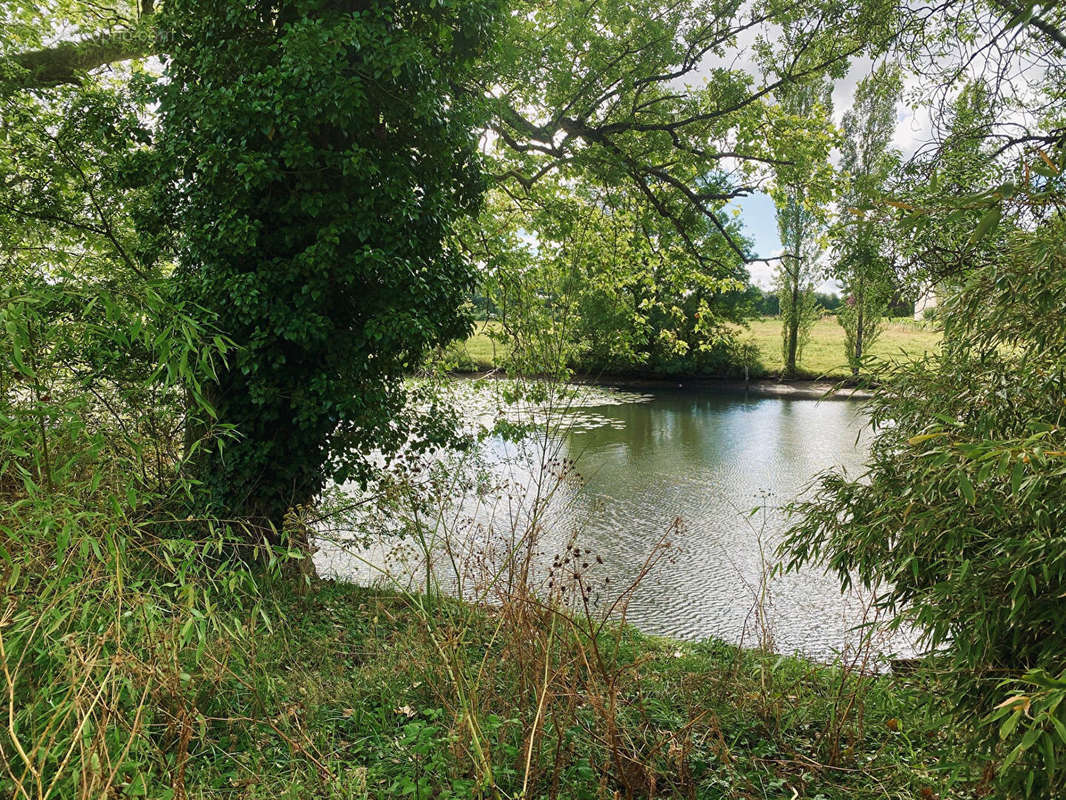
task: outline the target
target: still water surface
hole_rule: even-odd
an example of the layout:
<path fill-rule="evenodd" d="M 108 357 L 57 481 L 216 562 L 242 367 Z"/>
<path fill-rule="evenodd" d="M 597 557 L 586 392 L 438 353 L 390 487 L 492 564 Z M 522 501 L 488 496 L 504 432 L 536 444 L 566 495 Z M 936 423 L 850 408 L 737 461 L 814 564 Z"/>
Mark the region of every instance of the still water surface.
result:
<path fill-rule="evenodd" d="M 501 536 L 524 511 L 539 485 L 535 475 L 544 458 L 574 459 L 580 478 L 557 487 L 538 558 L 544 570 L 571 538 L 605 563 L 596 568 L 618 588 L 639 571 L 654 544 L 669 531 L 670 554 L 643 583 L 628 606 L 627 620 L 646 632 L 686 639 L 719 638 L 754 645 L 758 634 L 753 607 L 760 580 L 787 523 L 779 507 L 804 493 L 818 473 L 833 466 L 861 476 L 870 436 L 859 402 L 752 397 L 683 390 L 637 394 L 599 392 L 589 398 L 557 436 L 516 443 L 492 438 L 483 451 L 489 470 L 512 485 L 501 503 L 470 502 L 455 516 L 470 522 L 470 536 Z M 774 578 L 764 601 L 775 650 L 827 659 L 858 638 L 854 627 L 863 620 L 862 597 L 842 597 L 837 583 L 816 568 Z M 365 581 L 353 561 L 334 547 L 324 546 L 316 559 L 321 574 Z M 878 646 L 885 655 L 910 652 L 904 640 L 886 640 Z"/>

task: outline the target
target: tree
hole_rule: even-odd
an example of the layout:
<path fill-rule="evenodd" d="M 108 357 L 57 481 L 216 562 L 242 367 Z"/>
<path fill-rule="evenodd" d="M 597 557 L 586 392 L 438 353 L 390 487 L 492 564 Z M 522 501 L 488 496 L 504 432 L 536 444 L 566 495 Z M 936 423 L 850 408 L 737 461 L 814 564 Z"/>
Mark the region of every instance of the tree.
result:
<path fill-rule="evenodd" d="M 1066 341 L 1057 311 L 1066 295 L 1063 219 L 1030 233 L 1014 233 L 1002 259 L 971 272 L 938 311 L 953 333 L 937 357 L 891 370 L 871 406 L 877 429 L 868 476 L 859 481 L 838 475 L 824 477 L 817 498 L 796 508 L 801 515 L 786 542 L 794 566 L 822 558 L 845 586 L 854 581 L 877 590 L 880 603 L 921 634 L 923 647 L 940 657 L 938 670 L 957 713 L 991 751 L 1002 734 L 1013 751 L 1025 730 L 1034 731 L 1011 761 L 1031 750 L 1020 778 L 1032 773 L 1047 797 L 1059 796 L 1048 785 L 1063 787 L 1061 726 L 1066 644 L 1061 623 L 1066 607 L 1061 588 L 1066 579 L 1066 482 L 1064 422 L 1061 388 L 1066 377 Z M 992 725 L 988 719 L 1008 692 L 1020 698 Z"/>
<path fill-rule="evenodd" d="M 767 79 L 785 78 L 775 90 L 776 104 L 770 109 L 775 130 L 772 198 L 775 203 L 778 229 L 783 251 L 775 273 L 782 325 L 783 375 L 793 378 L 797 371 L 797 362 L 818 312 L 814 294 L 814 283 L 819 272 L 825 226 L 824 208 L 832 197 L 832 169 L 828 155 L 838 136 L 832 123 L 832 78 L 841 76 L 841 64 L 800 79 L 787 77 L 821 58 L 835 46 L 830 42 L 810 38 L 809 20 L 801 17 L 787 21 L 776 40 L 759 39 L 755 48 Z"/>
<path fill-rule="evenodd" d="M 154 3 L 149 0 L 114 0 L 110 2 L 67 2 L 49 5 L 44 13 L 40 3 L 23 0 L 9 0 L 0 14 L 5 36 L 0 37 L 0 94 L 29 89 L 39 90 L 49 87 L 80 83 L 84 75 L 99 68 L 134 59 L 142 59 L 159 52 L 155 36 Z"/>
<path fill-rule="evenodd" d="M 817 182 L 828 172 L 828 149 L 833 137 L 825 132 L 815 140 L 822 144 L 806 154 L 802 162 L 795 156 L 787 169 L 778 168 L 779 181 L 774 191 L 779 234 L 784 250 L 775 275 L 775 281 L 779 296 L 782 321 L 782 347 L 785 377 L 794 377 L 797 371 L 797 361 L 818 313 L 818 305 L 814 295 L 814 283 L 819 270 L 824 224 L 821 212 L 813 205 L 817 198 Z M 784 113 L 801 119 L 820 120 L 827 129 L 831 124 L 831 83 L 823 78 L 782 87 L 780 105 Z"/>
<path fill-rule="evenodd" d="M 980 743 L 1001 770 L 997 797 L 1061 797 L 1066 789 L 1063 728 L 1066 723 L 1066 644 L 1063 640 L 1066 518 L 1062 388 L 1066 380 L 1066 339 L 1060 317 L 1066 299 L 1064 229 L 1066 146 L 1062 128 L 1061 8 L 1034 2 L 1005 22 L 1008 3 L 957 2 L 949 7 L 962 13 L 938 22 L 952 29 L 951 40 L 940 39 L 941 29 L 924 30 L 935 50 L 946 43 L 961 50 L 958 59 L 940 65 L 930 76 L 959 88 L 955 78 L 976 63 L 971 48 L 995 54 L 991 69 L 1018 79 L 966 87 L 943 107 L 932 152 L 922 153 L 901 199 L 891 196 L 873 204 L 890 236 L 915 240 L 907 269 L 929 280 L 948 273 L 957 286 L 938 310 L 945 337 L 940 350 L 922 362 L 901 365 L 883 374 L 871 405 L 875 434 L 868 471 L 859 479 L 837 474 L 823 476 L 817 497 L 794 508 L 800 514 L 784 545 L 794 567 L 815 560 L 828 565 L 846 588 L 854 581 L 875 589 L 896 623 L 915 627 L 933 658 L 936 678 L 958 719 L 957 732 L 966 744 Z M 1035 96 L 1043 101 L 1022 124 L 1010 112 Z M 1058 60 L 1048 71 L 1030 69 L 1033 55 Z"/>
<path fill-rule="evenodd" d="M 795 377 L 797 370 L 797 363 L 818 314 L 818 305 L 814 295 L 814 279 L 819 248 L 817 240 L 818 222 L 810 209 L 804 207 L 802 189 L 788 191 L 777 210 L 777 221 L 780 237 L 785 250 L 775 274 L 782 328 L 783 373 L 785 377 Z"/>
<path fill-rule="evenodd" d="M 669 3 L 658 0 L 590 6 L 582 0 L 529 4 L 510 17 L 505 58 L 483 78 L 483 89 L 494 97 L 493 139 L 494 173 L 502 189 L 519 195 L 556 170 L 586 184 L 604 186 L 629 183 L 659 215 L 673 224 L 684 242 L 691 215 L 697 215 L 722 234 L 736 257 L 747 260 L 750 254 L 719 220 L 720 209 L 730 200 L 764 188 L 773 168 L 787 166 L 806 144 L 809 130 L 824 127 L 819 121 L 779 119 L 768 99 L 782 87 L 846 68 L 847 60 L 881 37 L 890 37 L 895 18 L 879 3 L 840 4 L 820 1 L 803 6 L 771 0 L 747 6 L 727 0 Z M 746 70 L 715 66 L 702 75 L 708 63 L 722 58 L 740 36 L 757 30 L 767 22 L 792 28 L 788 57 L 760 84 Z M 703 178 L 712 173 L 728 175 L 732 180 L 706 183 Z M 684 243 L 698 256 L 695 242 Z"/>
<path fill-rule="evenodd" d="M 586 371 L 680 373 L 727 371 L 735 354 L 734 327 L 744 319 L 748 305 L 743 293 L 748 272 L 717 229 L 693 217 L 687 240 L 697 244 L 702 258 L 694 257 L 672 224 L 649 207 L 641 195 L 625 185 L 609 190 L 571 186 L 547 177 L 533 188 L 518 224 L 537 233 L 533 241 L 513 230 L 506 239 L 479 251 L 476 257 L 494 266 L 486 278 L 486 289 L 496 306 L 510 346 L 511 368 L 536 373 L 578 368 Z M 722 217 L 719 222 L 730 230 L 735 225 Z"/>
<path fill-rule="evenodd" d="M 570 1 L 548 4 L 530 3 L 528 13 L 512 15 L 505 62 L 482 80 L 496 110 L 488 146 L 497 197 L 491 204 L 494 218 L 511 216 L 538 205 L 538 186 L 563 181 L 583 186 L 590 195 L 626 194 L 626 205 L 644 221 L 656 216 L 674 230 L 650 223 L 657 237 L 669 238 L 672 257 L 710 281 L 735 279 L 737 264 L 752 260 L 747 246 L 721 212 L 730 200 L 763 189 L 776 173 L 787 177 L 823 167 L 810 181 L 808 196 L 813 203 L 828 197 L 827 118 L 785 113 L 770 98 L 825 73 L 843 71 L 848 58 L 892 21 L 884 14 L 874 23 L 865 4 L 858 4 L 841 17 L 839 6 L 817 3 L 803 8 L 768 1 L 749 10 L 732 3 L 705 2 L 678 4 L 649 0 L 638 3 L 596 6 Z M 791 26 L 788 55 L 760 84 L 745 70 L 715 67 L 703 83 L 694 82 L 703 64 L 722 56 L 737 37 L 769 20 Z M 733 314 L 729 293 L 704 293 L 708 307 L 699 317 L 724 351 L 734 347 L 726 328 L 709 323 Z M 682 369 L 688 358 L 662 351 L 662 360 Z M 695 342 L 686 334 L 675 345 L 696 354 Z M 540 236 L 533 220 L 522 218 L 527 233 Z M 631 281 L 640 260 L 621 268 Z M 679 330 L 663 318 L 660 333 Z M 644 355 L 655 349 L 641 345 L 637 350 Z M 510 260 L 487 255 L 485 262 Z"/>
<path fill-rule="evenodd" d="M 982 196 L 1009 179 L 1009 168 L 997 161 L 988 137 L 995 124 L 991 90 L 982 81 L 965 84 L 947 108 L 942 122 L 943 134 L 934 146 L 919 151 L 897 174 L 888 190 L 898 204 L 892 210 L 910 212 L 891 221 L 883 214 L 883 224 L 899 224 L 906 234 L 897 250 L 900 259 L 895 268 L 900 280 L 919 286 L 936 286 L 938 295 L 943 296 L 970 270 L 999 261 L 1007 244 L 1002 230 L 975 239 L 973 234 L 987 208 Z"/>
<path fill-rule="evenodd" d="M 888 148 L 895 128 L 895 109 L 902 88 L 898 69 L 883 65 L 858 84 L 853 107 L 843 118 L 844 144 L 842 151 L 841 171 L 846 184 L 841 200 L 842 218 L 835 231 L 836 264 L 835 273 L 843 288 L 845 301 L 838 318 L 845 332 L 845 356 L 853 374 L 857 376 L 864 358 L 878 335 L 881 319 L 892 297 L 892 275 L 891 239 L 867 210 L 881 194 L 898 157 Z"/>
<path fill-rule="evenodd" d="M 450 239 L 457 220 L 477 210 L 483 188 L 476 148 L 478 101 L 459 86 L 492 33 L 497 8 L 490 1 L 442 5 L 432 0 L 378 3 L 357 10 L 327 2 L 285 2 L 265 12 L 256 4 L 220 4 L 206 0 L 171 0 L 159 22 L 168 78 L 159 85 L 160 116 L 159 163 L 169 180 L 159 202 L 177 236 L 176 292 L 201 307 L 239 348 L 206 388 L 219 422 L 236 429 L 239 446 L 202 450 L 195 467 L 203 506 L 219 514 L 251 521 L 274 540 L 290 508 L 309 503 L 329 479 L 341 482 L 366 475 L 373 449 L 394 450 L 418 432 L 405 422 L 402 377 L 431 348 L 467 333 L 470 324 L 458 310 L 473 285 L 472 269 Z"/>

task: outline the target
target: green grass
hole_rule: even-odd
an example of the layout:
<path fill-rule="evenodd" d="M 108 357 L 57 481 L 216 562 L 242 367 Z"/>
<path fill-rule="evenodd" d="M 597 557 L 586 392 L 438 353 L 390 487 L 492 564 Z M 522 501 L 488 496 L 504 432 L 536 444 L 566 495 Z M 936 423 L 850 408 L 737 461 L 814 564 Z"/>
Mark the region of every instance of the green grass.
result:
<path fill-rule="evenodd" d="M 828 317 L 816 322 L 798 363 L 801 373 L 807 377 L 825 377 L 838 378 L 850 375 L 844 355 L 844 331 L 835 318 Z M 918 358 L 936 348 L 941 335 L 928 323 L 902 319 L 896 319 L 884 322 L 879 336 L 871 350 L 873 358 L 895 361 Z M 758 345 L 762 365 L 767 374 L 779 375 L 783 367 L 781 319 L 775 318 L 762 318 L 752 321 L 747 335 Z"/>
<path fill-rule="evenodd" d="M 798 364 L 803 377 L 845 378 L 850 375 L 844 356 L 844 332 L 836 319 L 831 317 L 817 321 Z M 880 335 L 871 351 L 872 357 L 893 361 L 916 358 L 935 349 L 941 335 L 928 323 L 902 319 L 895 319 L 884 323 Z M 498 323 L 478 321 L 474 334 L 464 342 L 453 344 L 450 354 L 461 371 L 482 371 L 497 367 L 506 351 L 505 346 L 489 336 Z M 761 318 L 750 322 L 748 329 L 738 332 L 741 339 L 751 338 L 759 348 L 761 373 L 770 376 L 780 375 L 783 366 L 780 318 Z"/>
<path fill-rule="evenodd" d="M 454 344 L 454 351 L 460 360 L 465 369 L 481 371 L 495 368 L 500 364 L 502 359 L 506 354 L 506 346 L 491 337 L 490 333 L 495 330 L 499 330 L 499 323 L 494 322 L 478 321 L 475 326 L 475 332 L 464 342 Z"/>
<path fill-rule="evenodd" d="M 256 577 L 243 569 L 190 570 L 181 586 L 153 560 L 127 559 L 125 546 L 96 555 L 73 548 L 61 572 L 45 548 L 20 579 L 48 591 L 24 591 L 23 608 L 0 622 L 0 684 L 10 696 L 0 739 L 0 798 L 37 800 L 35 777 L 59 781 L 54 797 L 226 800 L 361 800 L 411 797 L 438 800 L 610 800 L 621 797 L 696 798 L 711 800 L 936 798 L 954 800 L 976 797 L 981 765 L 962 756 L 930 675 L 881 676 L 733 647 L 716 640 L 685 644 L 614 625 L 596 629 L 577 604 L 546 606 L 529 593 L 499 594 L 501 606 L 474 605 L 328 582 Z"/>
<path fill-rule="evenodd" d="M 849 799 L 896 797 L 961 797 L 973 781 L 971 768 L 946 769 L 951 730 L 916 679 L 847 676 L 836 668 L 740 650 L 718 641 L 688 644 L 644 636 L 628 628 L 608 661 L 619 681 L 618 719 L 622 764 L 610 758 L 597 694 L 603 686 L 578 669 L 563 693 L 553 699 L 564 711 L 545 710 L 527 798 L 607 798 L 625 796 L 619 774 L 638 775 L 653 797 Z M 424 623 L 401 596 L 325 582 L 302 596 L 285 595 L 278 607 L 286 624 L 260 639 L 253 674 L 229 684 L 230 698 L 214 698 L 265 722 L 216 727 L 199 744 L 186 779 L 193 796 L 244 798 L 466 798 L 494 796 L 479 788 L 469 740 L 451 681 L 427 637 Z M 509 649 L 492 613 L 474 611 L 481 618 L 463 632 L 472 662 L 491 652 L 480 674 L 477 709 L 501 799 L 521 797 L 527 742 L 537 711 L 537 684 L 525 684 L 518 653 Z M 449 613 L 436 621 L 438 635 L 448 636 Z M 573 663 L 561 652 L 551 664 Z"/>

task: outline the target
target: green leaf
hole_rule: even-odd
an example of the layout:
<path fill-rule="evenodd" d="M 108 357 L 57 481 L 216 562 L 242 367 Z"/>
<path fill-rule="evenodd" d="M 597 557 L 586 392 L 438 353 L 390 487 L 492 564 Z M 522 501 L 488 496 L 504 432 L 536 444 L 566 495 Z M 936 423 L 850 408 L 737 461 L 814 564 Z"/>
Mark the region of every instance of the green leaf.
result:
<path fill-rule="evenodd" d="M 962 471 L 959 475 L 958 483 L 960 491 L 970 505 L 974 505 L 976 498 L 975 490 L 968 474 Z"/>
<path fill-rule="evenodd" d="M 1025 470 L 1023 463 L 1020 461 L 1016 461 L 1013 466 L 1011 472 L 1011 494 L 1018 494 L 1024 476 Z"/>
<path fill-rule="evenodd" d="M 996 204 L 983 214 L 970 240 L 970 245 L 973 246 L 977 244 L 993 229 L 999 224 L 1002 214 L 1002 205 Z"/>
<path fill-rule="evenodd" d="M 1049 718 L 1059 737 L 1062 743 L 1066 746 L 1066 725 L 1054 715 L 1049 715 Z"/>
<path fill-rule="evenodd" d="M 1016 728 L 1022 716 L 1022 708 L 1017 708 L 1004 720 L 999 729 L 999 738 L 1002 740 L 1009 738 Z"/>

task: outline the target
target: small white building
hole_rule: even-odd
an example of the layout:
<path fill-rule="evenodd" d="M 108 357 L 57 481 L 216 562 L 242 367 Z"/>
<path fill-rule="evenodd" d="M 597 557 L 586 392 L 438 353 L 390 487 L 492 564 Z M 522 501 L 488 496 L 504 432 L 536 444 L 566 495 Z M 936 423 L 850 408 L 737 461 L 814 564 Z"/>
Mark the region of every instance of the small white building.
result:
<path fill-rule="evenodd" d="M 924 319 L 926 310 L 935 309 L 939 303 L 935 286 L 929 286 L 919 297 L 914 306 L 914 319 L 920 321 Z"/>

